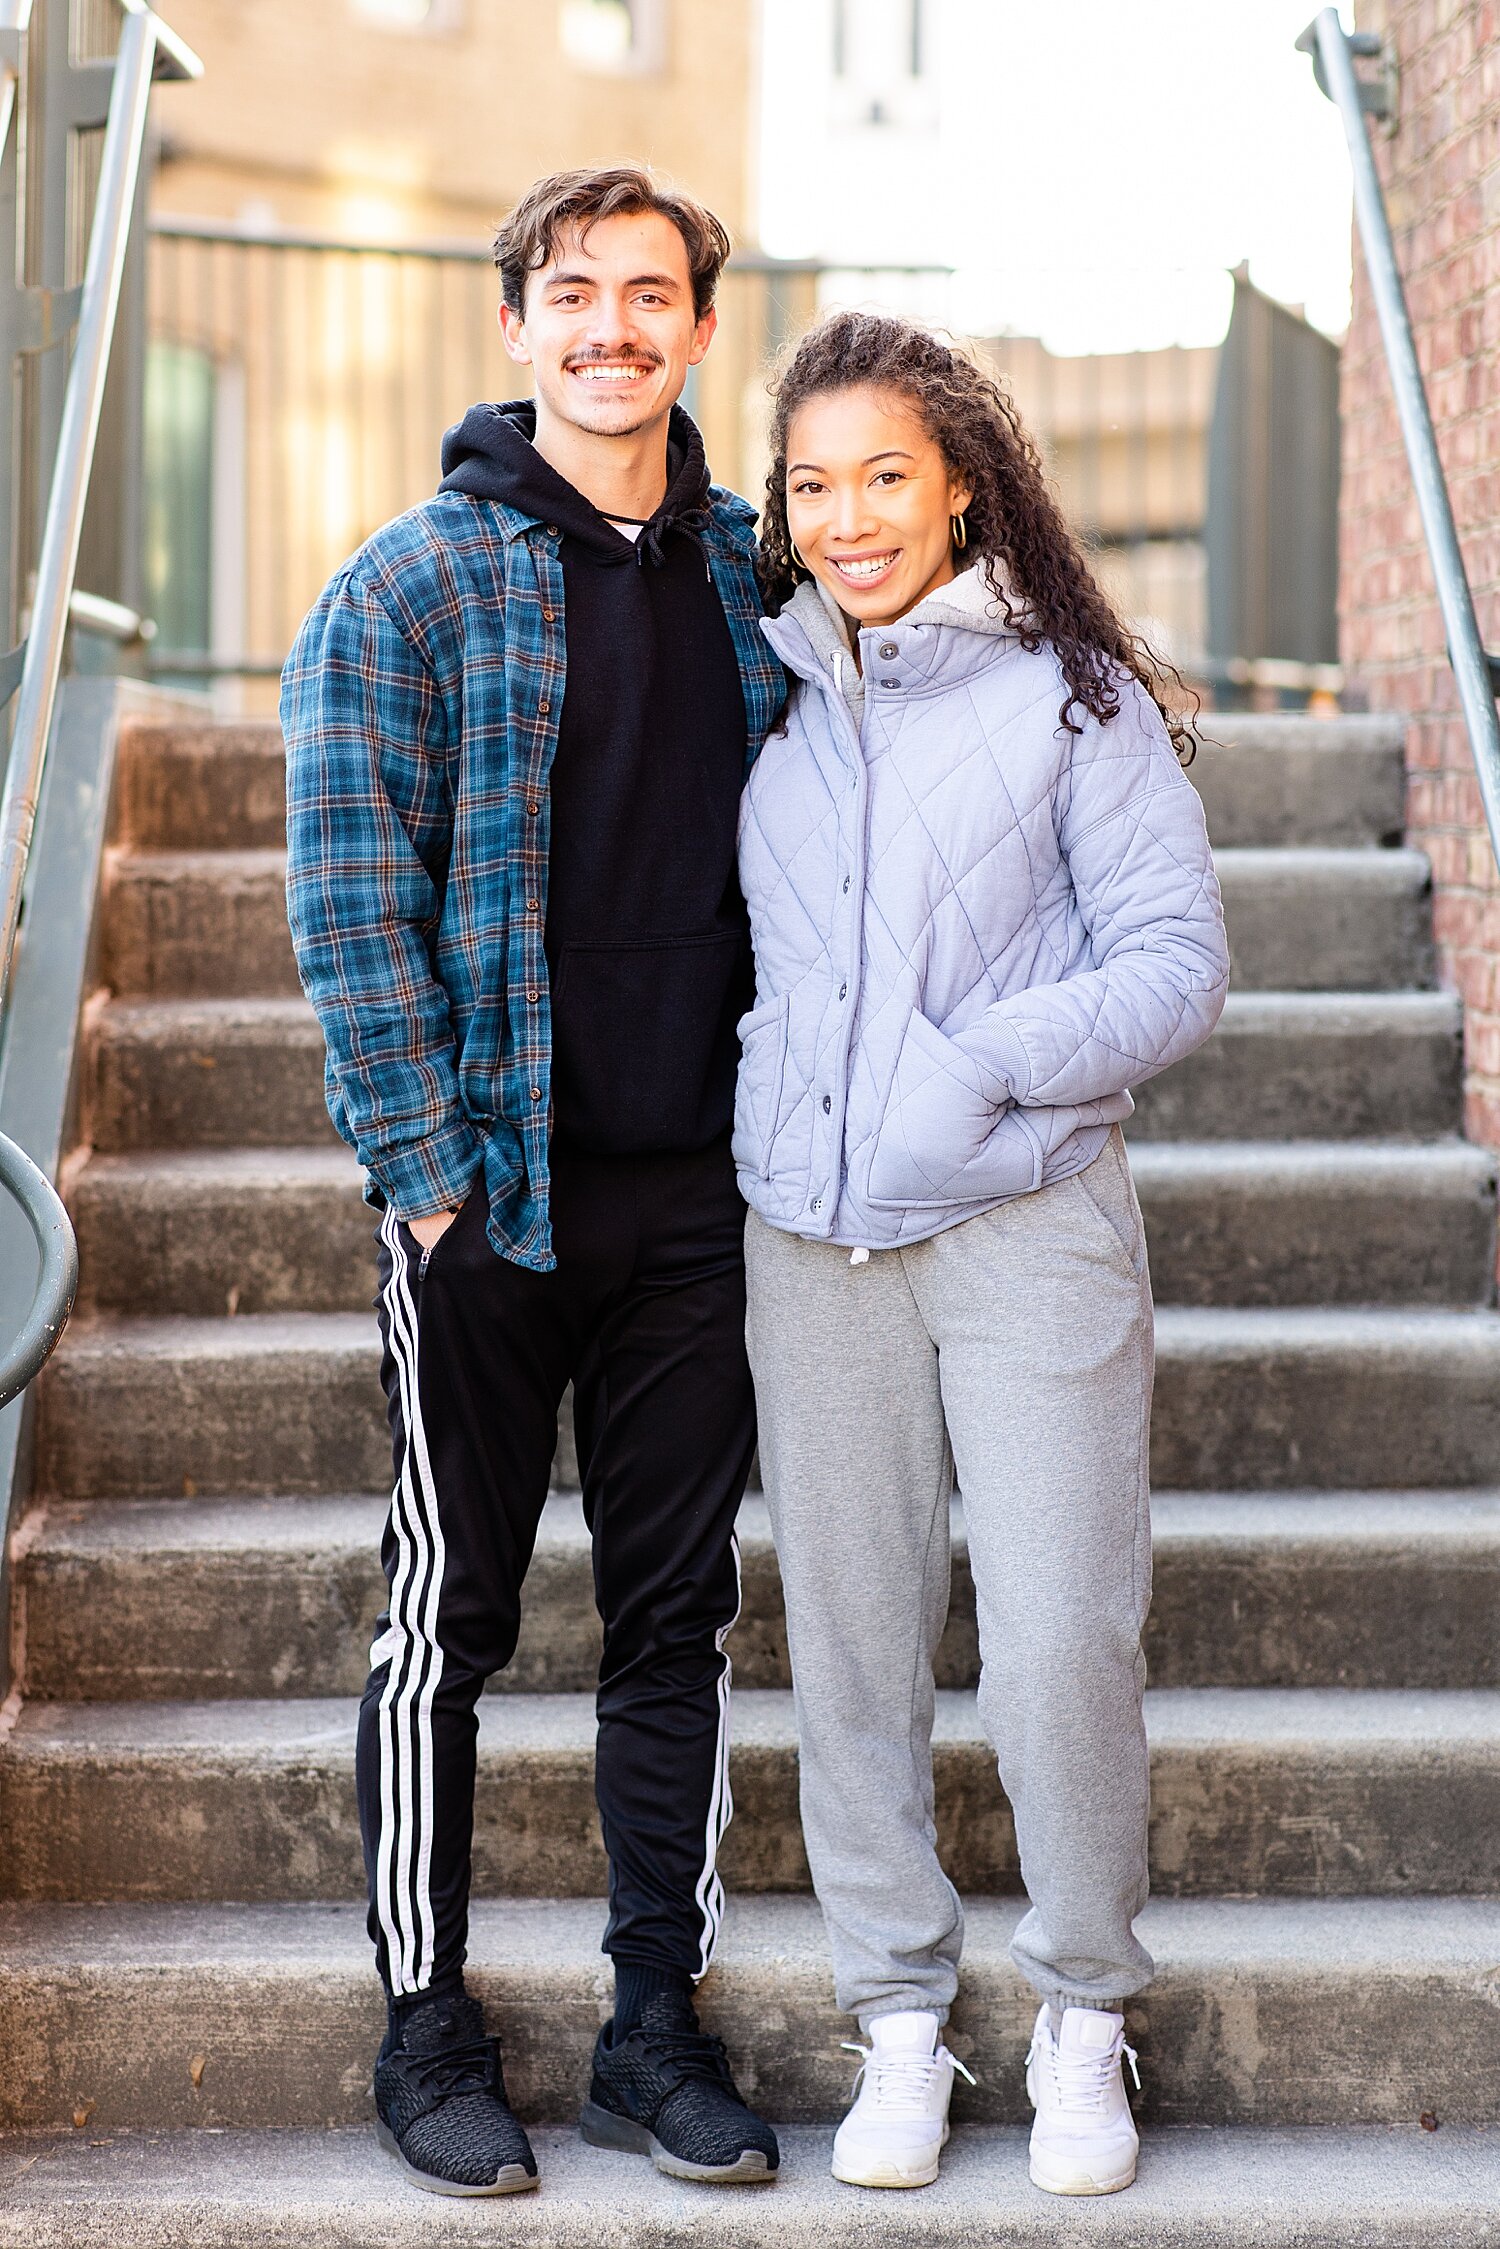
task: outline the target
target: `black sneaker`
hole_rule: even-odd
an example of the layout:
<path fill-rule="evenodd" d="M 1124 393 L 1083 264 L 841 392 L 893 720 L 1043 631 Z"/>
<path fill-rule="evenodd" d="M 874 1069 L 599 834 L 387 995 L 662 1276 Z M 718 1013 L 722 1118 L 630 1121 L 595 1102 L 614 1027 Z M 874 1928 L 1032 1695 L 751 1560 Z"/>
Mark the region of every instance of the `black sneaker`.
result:
<path fill-rule="evenodd" d="M 410 2181 L 429 2192 L 453 2196 L 490 2196 L 536 2188 L 537 2166 L 527 2135 L 507 2103 L 498 2040 L 485 2034 L 480 2002 L 461 1993 L 439 1997 L 406 2013 L 400 2047 L 382 2051 L 373 2074 L 378 2138 L 397 2158 Z"/>
<path fill-rule="evenodd" d="M 613 2021 L 603 2028 L 596 2043 L 591 2088 L 579 2121 L 584 2140 L 600 2148 L 648 2154 L 660 2171 L 679 2178 L 714 2183 L 763 2183 L 776 2179 L 780 2152 L 774 2132 L 748 2109 L 737 2091 L 721 2039 L 702 2032 L 687 1994 L 663 1993 L 649 2003 L 637 2028 L 615 2043 Z"/>

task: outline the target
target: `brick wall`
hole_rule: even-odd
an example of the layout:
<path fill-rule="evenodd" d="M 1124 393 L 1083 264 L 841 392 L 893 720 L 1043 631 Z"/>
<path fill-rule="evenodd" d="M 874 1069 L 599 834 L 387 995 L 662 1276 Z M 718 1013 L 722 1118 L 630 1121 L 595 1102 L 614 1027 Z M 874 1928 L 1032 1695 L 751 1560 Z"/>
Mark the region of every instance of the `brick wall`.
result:
<path fill-rule="evenodd" d="M 1344 452 L 1341 543 L 1341 627 L 1344 661 L 1373 709 L 1399 712 L 1408 719 L 1408 834 L 1433 861 L 1441 976 L 1466 1002 L 1466 1122 L 1470 1136 L 1500 1149 L 1500 886 L 1484 823 L 1374 315 L 1356 241 L 1353 320 L 1343 365 Z M 1376 128 L 1375 145 L 1457 522 L 1487 646 L 1500 648 L 1500 0 L 1362 0 L 1357 21 L 1394 41 L 1402 75 L 1398 124 L 1388 139 Z"/>

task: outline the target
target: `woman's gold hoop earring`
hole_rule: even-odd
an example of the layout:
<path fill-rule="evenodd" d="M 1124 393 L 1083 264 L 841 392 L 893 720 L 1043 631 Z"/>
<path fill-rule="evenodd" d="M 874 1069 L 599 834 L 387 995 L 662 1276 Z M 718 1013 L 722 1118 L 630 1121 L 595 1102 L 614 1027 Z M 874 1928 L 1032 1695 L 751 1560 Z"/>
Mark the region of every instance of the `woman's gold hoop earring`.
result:
<path fill-rule="evenodd" d="M 808 574 L 812 575 L 809 567 L 797 548 L 795 542 L 789 541 L 789 548 L 792 561 L 795 566 Z"/>
<path fill-rule="evenodd" d="M 968 544 L 968 534 L 965 514 L 961 512 L 950 519 L 952 543 L 956 550 L 963 551 Z"/>

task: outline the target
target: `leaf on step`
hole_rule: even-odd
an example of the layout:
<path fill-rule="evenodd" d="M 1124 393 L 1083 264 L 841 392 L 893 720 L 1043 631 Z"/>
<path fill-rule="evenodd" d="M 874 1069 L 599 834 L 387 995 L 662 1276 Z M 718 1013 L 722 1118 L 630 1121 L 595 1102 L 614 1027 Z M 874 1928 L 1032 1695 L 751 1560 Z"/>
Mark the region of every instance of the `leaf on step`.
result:
<path fill-rule="evenodd" d="M 1440 2119 L 1434 2111 L 1423 2111 L 1420 2116 L 1419 2121 L 1421 2129 L 1426 2132 L 1436 2132 L 1440 2126 Z"/>
<path fill-rule="evenodd" d="M 86 2128 L 97 2105 L 96 2101 L 90 2100 L 76 2106 L 73 2113 L 73 2124 L 75 2129 L 82 2130 Z"/>
<path fill-rule="evenodd" d="M 189 2063 L 189 2073 L 192 2084 L 195 2090 L 200 2088 L 206 2066 L 207 2056 L 201 2053 L 193 2056 Z"/>

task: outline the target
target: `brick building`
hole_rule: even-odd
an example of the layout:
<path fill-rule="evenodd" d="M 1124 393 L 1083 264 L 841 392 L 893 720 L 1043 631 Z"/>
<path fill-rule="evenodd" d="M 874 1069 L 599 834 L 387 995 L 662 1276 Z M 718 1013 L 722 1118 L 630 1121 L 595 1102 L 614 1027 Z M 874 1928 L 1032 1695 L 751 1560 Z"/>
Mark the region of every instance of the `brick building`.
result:
<path fill-rule="evenodd" d="M 1500 1149 L 1500 886 L 1445 650 L 1444 635 L 1370 296 L 1356 244 L 1353 320 L 1344 359 L 1341 634 L 1345 667 L 1372 707 L 1408 718 L 1408 836 L 1433 862 L 1441 973 L 1466 1001 L 1466 1124 L 1470 1135 Z M 1378 31 L 1394 46 L 1400 69 L 1399 106 L 1393 131 L 1374 130 L 1375 146 L 1460 536 L 1487 645 L 1500 648 L 1500 7 L 1495 0 L 1361 0 L 1359 28 Z"/>

